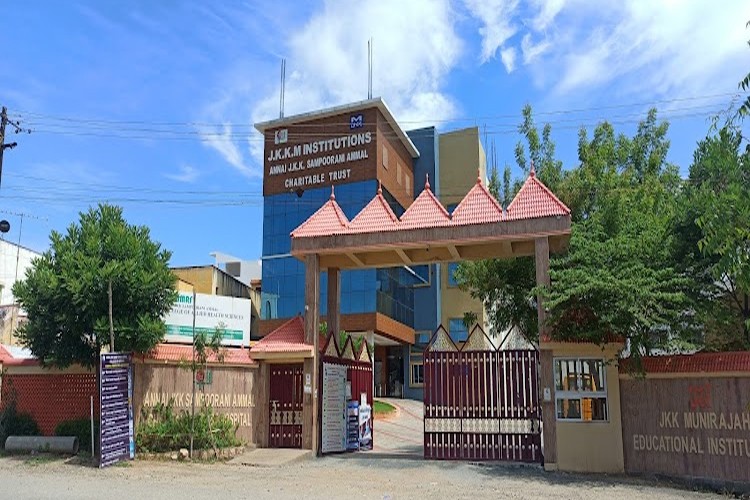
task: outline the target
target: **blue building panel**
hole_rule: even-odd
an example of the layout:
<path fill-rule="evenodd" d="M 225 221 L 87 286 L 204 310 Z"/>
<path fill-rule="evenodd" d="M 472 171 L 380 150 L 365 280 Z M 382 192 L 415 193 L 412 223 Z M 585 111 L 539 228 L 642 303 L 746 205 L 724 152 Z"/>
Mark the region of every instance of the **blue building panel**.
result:
<path fill-rule="evenodd" d="M 290 255 L 291 243 L 290 233 L 306 220 L 330 198 L 330 188 L 306 190 L 300 197 L 293 193 L 268 196 L 264 198 L 264 208 L 262 288 L 262 303 L 274 303 L 275 307 L 263 308 L 263 319 L 288 318 L 304 312 L 305 264 Z M 341 272 L 341 314 L 381 312 L 411 327 L 414 317 L 413 276 L 402 268 L 384 269 L 346 270 Z M 377 193 L 378 184 L 375 180 L 339 185 L 335 190 L 336 200 L 348 218 L 352 219 Z M 321 279 L 320 313 L 324 315 L 327 311 L 327 272 L 322 272 Z M 404 210 L 388 192 L 384 190 L 384 195 L 395 212 L 400 215 Z"/>

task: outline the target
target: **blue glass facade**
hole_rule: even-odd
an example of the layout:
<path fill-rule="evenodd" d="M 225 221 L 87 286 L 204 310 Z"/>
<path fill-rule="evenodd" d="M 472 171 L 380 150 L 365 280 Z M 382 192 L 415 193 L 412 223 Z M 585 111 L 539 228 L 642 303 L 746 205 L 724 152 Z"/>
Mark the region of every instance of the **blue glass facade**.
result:
<path fill-rule="evenodd" d="M 291 242 L 290 233 L 323 205 L 330 197 L 330 187 L 307 190 L 299 197 L 293 193 L 268 196 L 264 199 L 262 288 L 263 299 L 262 319 L 288 318 L 303 313 L 305 280 L 303 263 L 290 255 Z M 413 286 L 416 278 L 404 268 L 341 271 L 341 314 L 381 312 L 411 327 L 414 322 L 414 301 Z M 335 190 L 336 200 L 348 218 L 352 219 L 373 197 L 377 191 L 377 180 L 338 185 Z M 327 304 L 327 273 L 323 272 L 321 276 L 321 314 L 326 314 Z M 384 195 L 397 215 L 401 215 L 405 209 L 384 189 Z"/>
<path fill-rule="evenodd" d="M 440 265 L 426 265 L 424 266 L 414 266 L 413 270 L 421 279 L 414 289 L 414 312 L 415 346 L 403 346 L 403 396 L 409 398 L 422 399 L 423 395 L 421 384 L 416 383 L 411 372 L 417 365 L 411 363 L 414 352 L 421 352 L 429 341 L 431 334 L 437 327 L 440 322 L 441 313 L 440 280 Z M 429 175 L 431 189 L 436 193 L 440 192 L 439 178 L 438 135 L 434 127 L 430 127 L 406 132 L 420 153 L 420 157 L 414 161 L 413 167 L 414 175 L 414 197 L 418 196 L 424 188 L 425 177 Z"/>
<path fill-rule="evenodd" d="M 418 376 L 421 368 L 421 352 L 440 322 L 441 314 L 440 265 L 421 265 L 421 266 L 345 271 L 341 271 L 341 314 L 351 314 L 379 312 L 415 329 L 415 346 L 387 347 L 389 383 L 400 385 L 403 396 L 422 399 L 422 387 Z M 262 291 L 261 319 L 289 318 L 304 312 L 305 271 L 303 263 L 290 255 L 291 239 L 289 233 L 306 220 L 330 198 L 330 187 L 305 190 L 299 198 L 294 192 L 264 197 Z M 425 178 L 429 174 L 432 191 L 440 193 L 439 179 L 438 136 L 434 126 L 406 132 L 421 154 L 413 163 L 413 186 L 415 198 L 423 190 Z M 350 221 L 377 193 L 378 181 L 374 179 L 361 182 L 337 185 L 335 189 L 336 200 Z M 327 307 L 327 272 L 321 272 L 320 314 L 325 316 Z M 401 216 L 405 209 L 385 189 L 383 193 L 396 215 Z M 376 372 L 384 360 L 376 358 Z"/>

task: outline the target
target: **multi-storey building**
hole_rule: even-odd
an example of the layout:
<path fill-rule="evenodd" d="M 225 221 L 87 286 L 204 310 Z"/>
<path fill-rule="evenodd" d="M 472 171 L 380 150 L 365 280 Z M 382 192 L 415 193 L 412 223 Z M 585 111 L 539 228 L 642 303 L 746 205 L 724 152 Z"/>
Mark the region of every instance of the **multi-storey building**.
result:
<path fill-rule="evenodd" d="M 333 193 L 348 219 L 354 218 L 380 188 L 396 216 L 401 216 L 429 180 L 432 190 L 450 211 L 475 183 L 478 176 L 486 176 L 486 160 L 476 127 L 441 134 L 433 127 L 404 131 L 381 98 L 369 100 L 256 124 L 256 129 L 264 134 L 264 200 L 261 317 L 260 335 L 267 334 L 290 318 L 304 313 L 304 264 L 290 255 L 290 232 L 309 218 Z M 341 328 L 350 333 L 372 334 L 375 344 L 375 394 L 421 398 L 423 378 L 422 350 L 439 324 L 444 325 L 456 342 L 462 342 L 468 336 L 463 320 L 465 312 L 474 312 L 480 325 L 485 321 L 482 304 L 459 289 L 453 275 L 455 263 L 343 271 L 341 275 Z M 321 318 L 326 316 L 326 274 L 323 270 L 321 277 Z"/>

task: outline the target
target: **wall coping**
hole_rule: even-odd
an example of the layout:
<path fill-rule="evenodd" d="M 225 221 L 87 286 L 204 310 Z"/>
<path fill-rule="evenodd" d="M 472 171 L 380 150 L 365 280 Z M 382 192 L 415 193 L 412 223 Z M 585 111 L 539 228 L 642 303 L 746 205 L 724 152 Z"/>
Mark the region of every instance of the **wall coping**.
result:
<path fill-rule="evenodd" d="M 720 374 L 717 376 L 750 376 L 750 351 L 736 351 L 734 352 L 706 352 L 700 353 L 642 357 L 642 364 L 643 372 L 652 377 L 661 375 L 672 374 L 703 376 L 710 374 Z M 630 359 L 623 359 L 620 364 L 620 374 L 629 373 Z"/>

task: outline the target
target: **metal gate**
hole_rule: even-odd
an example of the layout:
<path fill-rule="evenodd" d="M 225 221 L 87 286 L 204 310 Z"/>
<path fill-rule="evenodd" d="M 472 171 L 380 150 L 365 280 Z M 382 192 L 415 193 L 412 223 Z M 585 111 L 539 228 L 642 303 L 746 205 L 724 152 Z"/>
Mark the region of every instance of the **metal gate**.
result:
<path fill-rule="evenodd" d="M 302 448 L 303 394 L 303 364 L 271 364 L 270 369 L 269 436 L 269 446 L 273 448 Z"/>
<path fill-rule="evenodd" d="M 426 459 L 485 460 L 498 460 L 537 463 L 542 463 L 541 442 L 540 409 L 538 397 L 538 352 L 534 350 L 517 350 L 497 351 L 480 326 L 475 327 L 465 344 L 459 349 L 441 325 L 433 336 L 424 353 L 424 455 Z"/>

